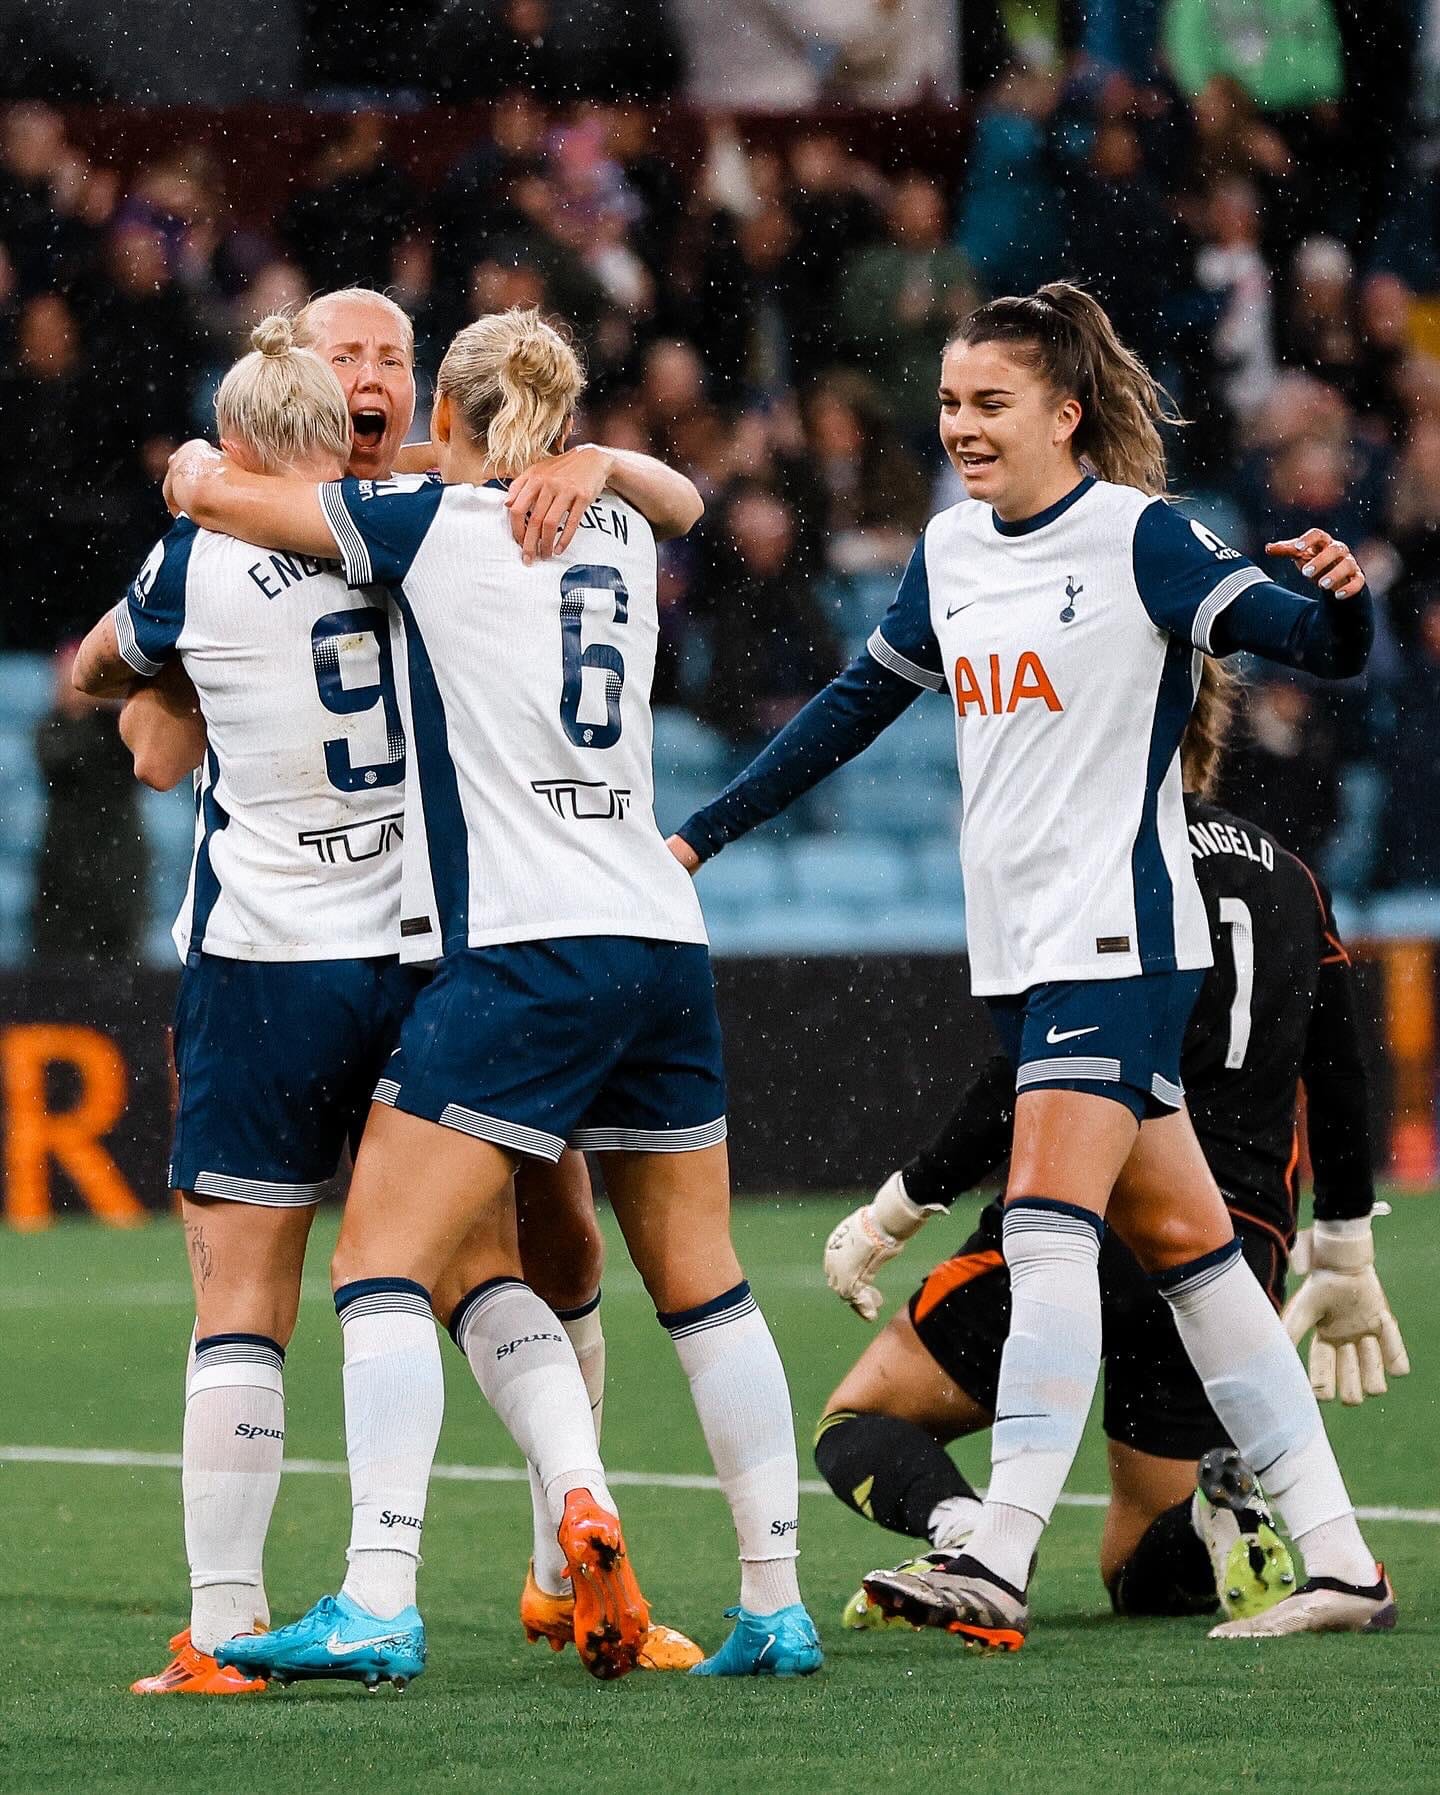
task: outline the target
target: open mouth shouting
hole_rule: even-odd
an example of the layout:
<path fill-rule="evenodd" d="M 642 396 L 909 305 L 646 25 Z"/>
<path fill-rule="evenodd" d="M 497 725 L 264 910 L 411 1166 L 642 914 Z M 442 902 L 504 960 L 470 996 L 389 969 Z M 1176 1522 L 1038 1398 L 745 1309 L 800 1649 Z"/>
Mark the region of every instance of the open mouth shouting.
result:
<path fill-rule="evenodd" d="M 379 447 L 384 437 L 388 421 L 385 411 L 367 402 L 351 410 L 351 419 L 354 445 L 357 450 L 373 451 Z"/>

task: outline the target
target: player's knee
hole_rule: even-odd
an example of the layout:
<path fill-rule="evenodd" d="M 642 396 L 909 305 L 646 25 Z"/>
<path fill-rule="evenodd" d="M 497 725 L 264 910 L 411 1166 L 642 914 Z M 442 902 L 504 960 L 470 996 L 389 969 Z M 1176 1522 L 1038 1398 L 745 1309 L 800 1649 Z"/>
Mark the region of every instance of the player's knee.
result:
<path fill-rule="evenodd" d="M 1224 1244 L 1217 1236 L 1209 1216 L 1190 1216 L 1182 1209 L 1155 1207 L 1157 1212 L 1147 1212 L 1139 1223 L 1128 1218 L 1122 1238 L 1144 1269 L 1154 1275 L 1188 1263 Z"/>

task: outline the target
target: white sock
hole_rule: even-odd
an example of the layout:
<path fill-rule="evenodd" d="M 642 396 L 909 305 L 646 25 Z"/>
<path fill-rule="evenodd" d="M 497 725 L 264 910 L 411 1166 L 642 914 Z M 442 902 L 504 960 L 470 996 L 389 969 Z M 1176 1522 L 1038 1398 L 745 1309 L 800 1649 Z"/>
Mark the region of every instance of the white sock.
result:
<path fill-rule="evenodd" d="M 532 1466 L 543 1495 L 551 1539 L 563 1518 L 565 1496 L 573 1489 L 585 1487 L 606 1510 L 617 1512 L 601 1467 L 590 1402 L 575 1353 L 555 1313 L 523 1281 L 498 1278 L 478 1287 L 463 1299 L 451 1320 L 451 1331 L 467 1357 L 480 1388 Z"/>
<path fill-rule="evenodd" d="M 605 1342 L 600 1313 L 600 1292 L 592 1300 L 576 1309 L 555 1312 L 574 1349 L 589 1400 L 597 1443 L 600 1437 L 605 1387 Z M 568 1594 L 565 1557 L 559 1546 L 544 1488 L 532 1464 L 529 1468 L 533 1536 L 532 1559 L 535 1581 L 541 1589 L 553 1595 Z"/>
<path fill-rule="evenodd" d="M 783 1366 L 769 1330 L 745 1282 L 716 1298 L 687 1311 L 658 1316 L 675 1342 L 717 1475 L 734 1518 L 741 1564 L 741 1606 L 762 1616 L 801 1601 L 794 1561 L 798 1558 L 798 1473 L 791 1402 Z"/>
<path fill-rule="evenodd" d="M 346 1283 L 334 1295 L 343 1335 L 346 1432 L 352 1496 L 352 1528 L 343 1593 L 380 1619 L 390 1619 L 413 1603 L 428 1485 L 443 1415 L 443 1369 L 428 1295 L 418 1283 L 402 1278 L 373 1278 Z"/>
<path fill-rule="evenodd" d="M 1375 1563 L 1365 1544 L 1303 1367 L 1274 1308 L 1245 1261 L 1238 1240 L 1155 1280 L 1173 1313 L 1183 1345 L 1226 1432 L 1261 1481 L 1266 1494 L 1304 1554 L 1307 1572 L 1367 1586 L 1377 1581 Z"/>
<path fill-rule="evenodd" d="M 1072 1466 L 1098 1378 L 1101 1346 L 1101 1320 L 1098 1261 L 1102 1223 L 1087 1210 L 1049 1199 L 1024 1197 L 1005 1206 L 1002 1249 L 1011 1276 L 1012 1318 L 1001 1360 L 992 1439 L 992 1475 L 981 1518 L 964 1550 L 1017 1589 L 1026 1588 L 1032 1557 Z"/>
<path fill-rule="evenodd" d="M 196 1649 L 211 1654 L 220 1642 L 269 1622 L 262 1570 L 264 1545 L 280 1481 L 284 1438 L 283 1351 L 275 1341 L 252 1335 L 215 1335 L 192 1342 L 187 1372 L 182 1452 L 182 1486 L 186 1547 L 192 1591 L 190 1635 Z"/>
<path fill-rule="evenodd" d="M 927 1521 L 927 1533 L 932 1546 L 941 1550 L 958 1550 L 967 1543 L 979 1521 L 983 1508 L 982 1500 L 973 1496 L 959 1496 L 943 1499 L 931 1512 Z"/>

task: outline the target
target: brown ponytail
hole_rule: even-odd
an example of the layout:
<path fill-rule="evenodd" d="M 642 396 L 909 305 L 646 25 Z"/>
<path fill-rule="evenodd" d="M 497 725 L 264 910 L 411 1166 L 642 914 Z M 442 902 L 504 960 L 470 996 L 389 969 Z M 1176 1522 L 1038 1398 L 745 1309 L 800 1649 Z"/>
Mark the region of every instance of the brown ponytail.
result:
<path fill-rule="evenodd" d="M 1181 742 L 1182 781 L 1185 790 L 1207 799 L 1213 796 L 1240 689 L 1240 681 L 1222 663 L 1207 656 L 1203 661 L 1202 674 L 1193 709 Z"/>
<path fill-rule="evenodd" d="M 1104 480 L 1160 495 L 1166 488 L 1165 454 L 1157 423 L 1181 423 L 1166 394 L 1135 354 L 1121 342 L 1106 311 L 1091 295 L 1072 283 L 1053 281 L 1027 296 L 997 297 L 970 314 L 952 340 L 968 344 L 997 341 L 1013 346 L 1017 358 L 1043 375 L 1058 395 L 1076 397 L 1083 413 L 1073 439 L 1076 452 Z"/>

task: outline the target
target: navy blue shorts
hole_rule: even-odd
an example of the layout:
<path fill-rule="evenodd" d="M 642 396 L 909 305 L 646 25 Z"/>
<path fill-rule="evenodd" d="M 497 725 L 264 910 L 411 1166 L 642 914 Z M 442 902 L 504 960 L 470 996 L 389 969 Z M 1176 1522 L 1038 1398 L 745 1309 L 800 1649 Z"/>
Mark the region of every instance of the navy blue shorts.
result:
<path fill-rule="evenodd" d="M 994 996 L 985 998 L 1003 1050 L 1016 1067 L 1016 1089 L 1056 1088 L 1089 1092 L 1119 1101 L 1141 1120 L 1177 1111 L 1184 1099 L 1180 1062 L 1185 1032 L 1205 976 L 1203 970 L 1149 974 L 1125 979 L 1055 982 L 1038 985 L 1017 996 Z"/>
<path fill-rule="evenodd" d="M 555 1162 L 567 1144 L 584 1150 L 687 1151 L 716 1144 L 726 1138 L 724 1062 L 708 950 L 696 944 L 609 936 L 563 938 L 468 949 L 446 956 L 405 1022 L 396 1055 L 375 1089 L 375 1100 L 497 1145 L 513 1153 Z"/>
<path fill-rule="evenodd" d="M 169 1177 L 173 1189 L 275 1207 L 315 1203 L 337 1170 L 344 1147 L 357 1145 L 375 1082 L 393 1051 L 404 1016 L 429 974 L 391 958 L 295 962 L 244 961 L 199 953 L 182 973 L 174 1027 L 174 1046 L 179 1092 Z"/>

